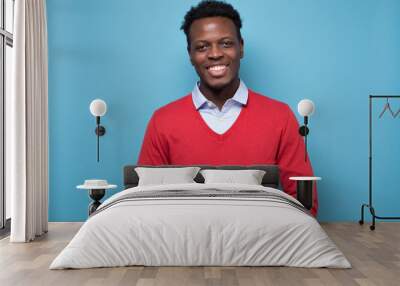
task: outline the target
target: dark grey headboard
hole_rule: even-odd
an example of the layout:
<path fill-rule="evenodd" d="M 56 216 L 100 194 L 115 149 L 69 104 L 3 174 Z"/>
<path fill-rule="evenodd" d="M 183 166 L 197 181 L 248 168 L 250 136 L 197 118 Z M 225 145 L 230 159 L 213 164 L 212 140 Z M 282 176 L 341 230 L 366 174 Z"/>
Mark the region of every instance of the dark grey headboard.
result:
<path fill-rule="evenodd" d="M 263 170 L 267 173 L 263 176 L 262 185 L 268 187 L 279 188 L 279 170 L 278 166 L 274 165 L 265 165 L 243 166 L 215 166 L 199 165 L 197 166 L 203 169 L 223 169 L 228 170 L 251 169 Z M 128 165 L 124 167 L 124 187 L 125 189 L 138 186 L 139 177 L 134 169 L 139 165 Z M 204 183 L 204 179 L 200 173 L 193 179 L 198 183 Z M 174 165 L 154 166 L 149 166 L 141 165 L 141 167 L 185 167 L 183 166 Z"/>

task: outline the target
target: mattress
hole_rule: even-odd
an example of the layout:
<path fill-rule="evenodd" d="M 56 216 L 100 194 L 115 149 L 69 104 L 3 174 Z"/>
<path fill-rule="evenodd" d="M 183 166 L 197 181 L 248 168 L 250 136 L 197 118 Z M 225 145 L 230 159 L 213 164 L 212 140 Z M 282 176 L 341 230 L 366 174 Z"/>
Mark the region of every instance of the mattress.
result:
<path fill-rule="evenodd" d="M 294 198 L 277 189 L 255 185 L 227 184 L 205 184 L 192 183 L 186 184 L 139 186 L 122 191 L 107 199 L 83 225 L 75 236 L 50 265 L 50 269 L 112 267 L 137 265 L 152 266 L 276 266 L 350 268 L 350 263 L 323 230 L 316 219 Z"/>

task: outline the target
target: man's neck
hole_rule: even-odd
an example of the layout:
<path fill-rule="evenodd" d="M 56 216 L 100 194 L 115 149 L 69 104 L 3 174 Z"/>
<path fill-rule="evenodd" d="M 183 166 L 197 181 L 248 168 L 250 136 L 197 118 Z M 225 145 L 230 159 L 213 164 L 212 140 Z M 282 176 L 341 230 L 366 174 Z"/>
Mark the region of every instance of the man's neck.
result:
<path fill-rule="evenodd" d="M 231 82 L 228 86 L 227 86 L 221 89 L 214 89 L 201 82 L 199 88 L 201 92 L 208 100 L 212 102 L 221 110 L 224 104 L 228 99 L 233 97 L 239 87 L 240 83 L 240 79 L 238 78 Z"/>

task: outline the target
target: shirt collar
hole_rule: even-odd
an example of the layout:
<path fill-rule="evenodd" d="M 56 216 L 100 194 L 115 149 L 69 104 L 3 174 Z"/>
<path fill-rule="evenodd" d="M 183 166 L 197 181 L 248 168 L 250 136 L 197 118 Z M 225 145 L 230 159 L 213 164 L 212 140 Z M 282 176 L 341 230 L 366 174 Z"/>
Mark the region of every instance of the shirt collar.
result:
<path fill-rule="evenodd" d="M 242 80 L 240 80 L 240 84 L 237 90 L 234 95 L 231 99 L 243 105 L 247 105 L 248 95 L 248 89 Z M 196 83 L 195 86 L 192 91 L 192 99 L 196 109 L 198 110 L 200 108 L 207 102 L 209 101 L 201 92 L 199 88 L 199 83 Z"/>

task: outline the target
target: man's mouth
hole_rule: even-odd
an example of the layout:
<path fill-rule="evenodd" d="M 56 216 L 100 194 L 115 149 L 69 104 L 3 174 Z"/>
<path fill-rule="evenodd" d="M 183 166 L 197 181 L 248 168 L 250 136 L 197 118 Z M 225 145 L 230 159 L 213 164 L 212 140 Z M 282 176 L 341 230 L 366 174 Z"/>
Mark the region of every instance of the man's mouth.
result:
<path fill-rule="evenodd" d="M 207 69 L 210 75 L 214 77 L 221 77 L 225 75 L 226 74 L 228 65 L 213 65 L 215 66 L 211 66 L 207 67 Z"/>

